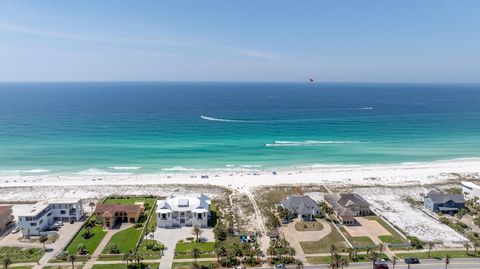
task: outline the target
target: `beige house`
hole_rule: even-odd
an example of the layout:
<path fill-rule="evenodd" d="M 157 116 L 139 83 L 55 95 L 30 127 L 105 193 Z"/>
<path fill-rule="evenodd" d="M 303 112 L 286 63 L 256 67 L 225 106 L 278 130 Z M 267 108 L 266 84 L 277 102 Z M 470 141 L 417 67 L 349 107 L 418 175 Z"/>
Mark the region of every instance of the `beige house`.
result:
<path fill-rule="evenodd" d="M 96 205 L 95 214 L 98 222 L 102 222 L 105 228 L 113 228 L 116 223 L 123 222 L 128 222 L 133 223 L 138 222 L 139 219 L 144 210 L 143 204 L 125 205 L 104 204 Z"/>
<path fill-rule="evenodd" d="M 13 222 L 14 219 L 12 213 L 12 206 L 10 205 L 0 205 L 0 235 L 4 233 L 12 222 Z"/>
<path fill-rule="evenodd" d="M 362 216 L 371 215 L 370 204 L 359 195 L 354 193 L 341 193 L 339 194 L 328 194 L 324 196 L 326 202 L 333 210 L 338 219 L 344 224 L 349 225 L 355 224 L 355 217 Z"/>

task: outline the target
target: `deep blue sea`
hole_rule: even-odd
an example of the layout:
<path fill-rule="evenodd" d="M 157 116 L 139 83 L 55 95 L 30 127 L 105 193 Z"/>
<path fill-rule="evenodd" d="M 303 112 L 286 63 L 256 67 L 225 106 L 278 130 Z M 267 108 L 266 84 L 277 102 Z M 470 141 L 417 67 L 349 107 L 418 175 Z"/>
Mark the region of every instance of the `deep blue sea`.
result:
<path fill-rule="evenodd" d="M 199 169 L 242 169 L 249 168 L 264 169 L 319 164 L 368 164 L 428 161 L 480 156 L 480 85 L 384 84 L 263 83 L 249 83 L 111 82 L 93 83 L 0 83 L 0 175 L 16 174 L 27 175 L 45 174 L 132 173 L 155 173 Z"/>

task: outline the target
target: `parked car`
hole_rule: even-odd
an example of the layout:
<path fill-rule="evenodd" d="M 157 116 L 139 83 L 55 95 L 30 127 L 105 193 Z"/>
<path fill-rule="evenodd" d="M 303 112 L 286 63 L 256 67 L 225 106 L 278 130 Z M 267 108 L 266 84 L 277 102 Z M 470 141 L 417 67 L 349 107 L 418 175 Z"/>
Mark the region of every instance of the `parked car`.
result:
<path fill-rule="evenodd" d="M 22 229 L 18 226 L 17 226 L 10 232 L 14 234 L 16 234 L 17 233 Z"/>
<path fill-rule="evenodd" d="M 275 269 L 286 269 L 286 266 L 283 264 L 278 264 L 273 267 Z"/>
<path fill-rule="evenodd" d="M 388 264 L 384 262 L 376 262 L 375 265 L 375 267 L 373 268 L 378 269 L 389 269 Z"/>
<path fill-rule="evenodd" d="M 405 261 L 406 264 L 419 264 L 420 262 L 418 258 L 410 257 L 411 258 L 406 258 Z"/>

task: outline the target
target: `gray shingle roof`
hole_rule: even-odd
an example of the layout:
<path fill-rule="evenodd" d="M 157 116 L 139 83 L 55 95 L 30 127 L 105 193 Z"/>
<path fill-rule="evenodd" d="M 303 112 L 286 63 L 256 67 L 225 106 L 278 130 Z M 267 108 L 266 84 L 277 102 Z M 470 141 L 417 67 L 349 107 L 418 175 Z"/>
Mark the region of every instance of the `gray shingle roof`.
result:
<path fill-rule="evenodd" d="M 289 196 L 281 201 L 281 205 L 285 208 L 292 212 L 296 212 L 299 214 L 311 214 L 313 209 L 317 207 L 319 207 L 318 206 L 312 198 L 306 195 L 301 196 L 293 195 Z"/>
<path fill-rule="evenodd" d="M 325 200 L 332 206 L 334 210 L 338 212 L 339 215 L 343 217 L 346 216 L 355 216 L 355 213 L 351 211 L 348 207 L 353 205 L 364 206 L 369 206 L 369 203 L 365 200 L 359 195 L 354 193 L 341 193 L 339 194 L 329 194 L 324 196 Z"/>
<path fill-rule="evenodd" d="M 426 195 L 435 203 L 445 203 L 451 200 L 452 201 L 456 203 L 465 203 L 464 196 L 461 194 L 445 194 L 433 191 L 431 191 Z"/>

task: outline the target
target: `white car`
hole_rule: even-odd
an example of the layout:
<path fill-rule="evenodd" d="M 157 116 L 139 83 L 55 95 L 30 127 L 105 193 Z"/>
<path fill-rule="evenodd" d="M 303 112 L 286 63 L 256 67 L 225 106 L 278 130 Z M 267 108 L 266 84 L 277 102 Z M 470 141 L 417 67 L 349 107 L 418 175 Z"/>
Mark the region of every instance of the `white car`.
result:
<path fill-rule="evenodd" d="M 14 234 L 16 234 L 17 233 L 22 229 L 18 226 L 17 226 L 10 232 Z"/>

